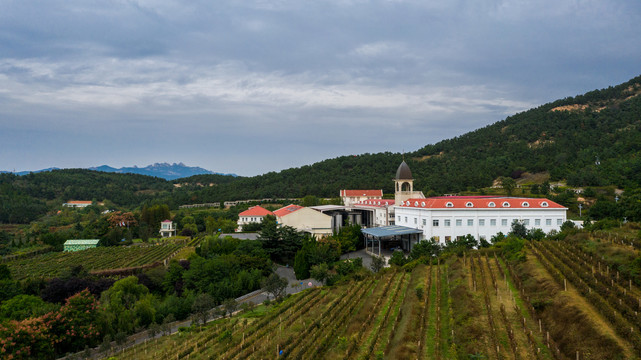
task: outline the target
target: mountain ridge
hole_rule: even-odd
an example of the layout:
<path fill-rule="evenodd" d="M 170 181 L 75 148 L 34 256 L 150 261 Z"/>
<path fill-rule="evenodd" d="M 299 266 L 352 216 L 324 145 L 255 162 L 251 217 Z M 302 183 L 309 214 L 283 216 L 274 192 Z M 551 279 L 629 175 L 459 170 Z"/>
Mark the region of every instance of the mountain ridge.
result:
<path fill-rule="evenodd" d="M 185 165 L 183 162 L 173 163 L 161 162 L 163 163 L 156 163 L 143 167 L 134 166 L 117 168 L 112 167 L 108 165 L 102 165 L 94 167 L 84 168 L 86 170 L 90 170 L 111 173 L 127 173 L 143 175 L 161 178 L 169 181 L 177 179 L 206 174 L 209 175 L 221 175 L 237 177 L 237 174 L 228 174 L 216 172 L 195 166 L 194 167 Z M 20 176 L 35 173 L 47 172 L 62 169 L 55 167 L 51 167 L 45 169 L 15 172 L 13 173 Z M 11 173 L 8 171 L 0 171 L 0 173 Z"/>

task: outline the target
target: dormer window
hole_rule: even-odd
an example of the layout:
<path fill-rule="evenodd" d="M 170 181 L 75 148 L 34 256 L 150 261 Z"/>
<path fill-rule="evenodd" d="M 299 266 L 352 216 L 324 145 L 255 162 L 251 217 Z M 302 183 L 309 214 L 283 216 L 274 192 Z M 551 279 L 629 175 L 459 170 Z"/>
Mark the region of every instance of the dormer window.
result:
<path fill-rule="evenodd" d="M 541 202 L 541 207 L 548 207 L 549 205 L 546 201 L 542 201 L 544 202 Z"/>
<path fill-rule="evenodd" d="M 414 206 L 418 207 L 419 204 L 418 201 L 415 201 Z"/>
<path fill-rule="evenodd" d="M 508 202 L 503 202 L 502 206 L 506 208 L 509 207 L 510 207 L 510 203 Z"/>
<path fill-rule="evenodd" d="M 494 202 L 489 202 L 488 205 L 488 207 L 493 208 L 496 206 Z"/>
<path fill-rule="evenodd" d="M 446 205 L 446 207 L 450 208 L 454 207 L 453 203 L 451 202 L 447 202 Z"/>
<path fill-rule="evenodd" d="M 523 202 L 522 205 L 522 207 L 529 207 L 530 206 L 528 202 Z"/>
<path fill-rule="evenodd" d="M 426 203 L 425 205 L 425 202 L 421 202 L 421 206 L 424 207 L 425 207 Z"/>
<path fill-rule="evenodd" d="M 473 203 L 471 202 L 467 202 L 466 205 L 466 207 L 470 208 L 473 207 Z"/>

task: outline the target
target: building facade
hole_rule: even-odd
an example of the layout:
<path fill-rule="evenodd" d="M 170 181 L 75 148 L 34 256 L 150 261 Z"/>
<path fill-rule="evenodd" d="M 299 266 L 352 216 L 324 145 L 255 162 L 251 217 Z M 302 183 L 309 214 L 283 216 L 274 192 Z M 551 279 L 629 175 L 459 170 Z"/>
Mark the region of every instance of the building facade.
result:
<path fill-rule="evenodd" d="M 371 223 L 361 224 L 367 227 L 381 227 L 395 224 L 394 208 L 395 200 L 387 199 L 378 199 L 374 200 L 369 200 L 361 201 L 354 205 L 355 209 L 370 211 L 371 215 L 368 219 Z"/>
<path fill-rule="evenodd" d="M 242 231 L 244 225 L 251 223 L 261 223 L 264 217 L 268 215 L 274 215 L 274 213 L 258 205 L 250 208 L 240 213 L 239 214 L 239 218 L 237 222 L 238 226 L 237 231 Z"/>
<path fill-rule="evenodd" d="M 544 198 L 523 198 L 501 197 L 471 196 L 448 196 L 444 197 L 422 198 L 408 199 L 395 206 L 396 225 L 406 226 L 422 230 L 424 240 L 433 238 L 444 244 L 461 236 L 472 235 L 476 240 L 485 239 L 489 241 L 491 237 L 501 232 L 505 234 L 510 232 L 514 221 L 520 222 L 528 229 L 540 229 L 546 233 L 553 230 L 559 231 L 562 225 L 567 219 L 566 215 L 567 209 L 559 204 Z"/>
<path fill-rule="evenodd" d="M 176 236 L 177 230 L 174 223 L 170 220 L 165 220 L 161 222 L 161 226 L 159 231 L 160 237 L 164 238 L 167 237 Z"/>
<path fill-rule="evenodd" d="M 351 206 L 359 202 L 367 200 L 378 199 L 382 199 L 383 195 L 383 190 L 340 190 L 340 196 L 342 201 L 345 206 Z"/>
<path fill-rule="evenodd" d="M 332 217 L 312 208 L 295 205 L 290 205 L 274 211 L 274 215 L 276 215 L 278 223 L 283 226 L 290 226 L 299 231 L 307 233 L 319 237 L 323 237 L 331 235 L 333 232 L 333 221 Z"/>

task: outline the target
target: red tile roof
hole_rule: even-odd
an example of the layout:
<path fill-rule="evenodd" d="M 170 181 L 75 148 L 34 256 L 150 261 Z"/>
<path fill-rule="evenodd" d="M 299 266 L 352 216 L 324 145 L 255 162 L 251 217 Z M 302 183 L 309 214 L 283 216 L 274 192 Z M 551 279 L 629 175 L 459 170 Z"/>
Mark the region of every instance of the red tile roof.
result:
<path fill-rule="evenodd" d="M 259 216 L 274 215 L 274 213 L 258 205 L 250 208 L 240 213 L 239 216 Z"/>
<path fill-rule="evenodd" d="M 71 204 L 87 204 L 91 205 L 92 203 L 92 201 L 69 201 L 66 203 Z"/>
<path fill-rule="evenodd" d="M 340 196 L 343 197 L 354 197 L 367 196 L 382 197 L 383 195 L 383 191 L 381 190 L 340 190 Z"/>
<path fill-rule="evenodd" d="M 367 206 L 382 207 L 387 206 L 391 206 L 395 204 L 395 200 L 391 199 L 373 199 L 369 200 L 364 200 L 360 201 L 354 205 Z"/>
<path fill-rule="evenodd" d="M 278 217 L 282 217 L 284 216 L 292 213 L 303 208 L 302 206 L 294 205 L 295 204 L 291 204 L 287 206 L 274 211 L 273 214 L 277 216 Z"/>
<path fill-rule="evenodd" d="M 397 205 L 405 207 L 440 209 L 452 208 L 457 209 L 471 209 L 475 208 L 488 209 L 494 208 L 499 209 L 518 209 L 529 208 L 538 209 L 549 208 L 562 209 L 566 208 L 559 204 L 544 198 L 518 198 L 502 197 L 480 196 L 455 196 L 451 197 L 437 197 L 420 199 L 420 198 L 407 200 Z"/>

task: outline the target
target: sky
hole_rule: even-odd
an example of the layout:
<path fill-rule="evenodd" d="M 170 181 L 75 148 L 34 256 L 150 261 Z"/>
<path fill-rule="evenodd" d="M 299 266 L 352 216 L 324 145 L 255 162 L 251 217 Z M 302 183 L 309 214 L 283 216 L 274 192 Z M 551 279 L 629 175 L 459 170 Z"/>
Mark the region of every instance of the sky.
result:
<path fill-rule="evenodd" d="M 16 171 L 100 166 L 144 166 L 158 162 L 181 162 L 219 172 L 250 176 L 304 165 L 343 155 L 385 152 L 408 152 L 476 129 L 548 102 L 621 83 L 641 74 L 641 2 L 625 0 L 374 0 L 234 0 L 202 1 L 68 0 L 62 1 L 0 0 L 0 170 Z"/>

